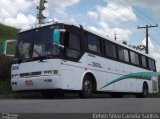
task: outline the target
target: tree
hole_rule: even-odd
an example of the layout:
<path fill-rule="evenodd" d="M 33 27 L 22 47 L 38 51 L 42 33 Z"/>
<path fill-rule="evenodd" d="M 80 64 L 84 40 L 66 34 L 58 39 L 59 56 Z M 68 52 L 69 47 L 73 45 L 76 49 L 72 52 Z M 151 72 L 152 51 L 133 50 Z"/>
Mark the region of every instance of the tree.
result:
<path fill-rule="evenodd" d="M 146 50 L 146 46 L 144 45 L 137 45 L 139 46 L 128 44 L 127 41 L 122 41 L 122 44 L 126 45 L 134 49 L 141 51 L 145 51 Z"/>

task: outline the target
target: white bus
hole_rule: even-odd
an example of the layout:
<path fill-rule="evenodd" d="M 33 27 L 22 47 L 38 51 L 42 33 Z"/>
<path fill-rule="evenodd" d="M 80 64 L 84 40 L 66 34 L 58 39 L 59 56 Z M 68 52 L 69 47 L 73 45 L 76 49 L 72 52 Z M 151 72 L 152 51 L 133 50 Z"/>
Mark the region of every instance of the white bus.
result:
<path fill-rule="evenodd" d="M 49 98 L 53 97 L 57 93 L 63 93 L 67 91 L 79 92 L 83 98 L 87 98 L 92 97 L 92 94 L 96 92 L 105 92 L 109 94 L 114 97 L 120 97 L 124 94 L 134 94 L 138 97 L 145 97 L 149 93 L 158 93 L 158 82 L 156 70 L 155 60 L 149 56 L 143 53 L 137 51 L 124 45 L 121 45 L 117 43 L 90 31 L 85 29 L 81 26 L 71 25 L 73 24 L 57 23 L 53 23 L 25 31 L 20 32 L 18 36 L 15 57 L 11 69 L 11 85 L 13 91 L 40 91 L 44 98 Z"/>

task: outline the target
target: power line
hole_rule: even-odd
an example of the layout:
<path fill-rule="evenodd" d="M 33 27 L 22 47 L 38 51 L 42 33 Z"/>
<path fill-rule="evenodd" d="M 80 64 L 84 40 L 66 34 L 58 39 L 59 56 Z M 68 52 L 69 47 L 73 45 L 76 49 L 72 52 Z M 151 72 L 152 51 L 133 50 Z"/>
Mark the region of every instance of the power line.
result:
<path fill-rule="evenodd" d="M 146 18 L 149 19 L 147 20 L 152 22 L 152 23 L 156 24 L 156 22 L 143 12 L 138 8 L 133 5 L 132 3 L 127 0 L 126 1 L 127 3 L 131 5 L 140 13 Z M 160 33 L 157 29 L 153 29 L 158 33 L 159 36 L 160 34 Z M 142 17 L 141 16 L 141 18 L 142 18 Z"/>
<path fill-rule="evenodd" d="M 137 14 L 136 14 L 139 18 L 146 22 L 146 18 L 145 20 L 144 18 Z M 119 0 L 118 1 L 119 3 L 125 7 L 127 6 Z"/>
<path fill-rule="evenodd" d="M 153 21 L 153 19 L 152 19 L 142 12 L 139 8 L 135 7 L 132 3 L 127 0 L 126 0 L 129 4 L 133 6 L 136 10 L 144 16 L 149 20 L 155 24 L 157 22 Z"/>
<path fill-rule="evenodd" d="M 132 6 L 136 9 L 144 16 L 148 19 L 149 22 L 149 20 L 152 21 L 153 23 L 155 22 L 151 20 L 153 19 L 151 19 L 140 10 L 134 6 Z M 146 20 L 142 17 L 137 14 L 136 13 L 137 16 L 146 22 Z M 127 6 L 125 5 L 121 2 L 119 1 L 121 0 L 118 0 L 119 3 L 125 7 Z M 160 35 L 157 29 L 153 29 L 155 30 L 157 30 L 155 31 L 159 34 L 157 35 Z M 132 5 L 128 0 L 126 1 Z M 155 38 L 154 40 L 156 41 Z M 143 28 L 143 30 L 144 30 L 144 29 Z"/>
<path fill-rule="evenodd" d="M 139 25 L 137 24 L 132 21 L 129 20 L 131 19 L 127 19 L 129 18 L 125 16 L 120 13 L 115 9 L 113 7 L 109 6 L 109 7 L 119 14 L 124 18 L 130 22 L 128 23 L 132 23 L 131 24 L 136 26 L 137 27 Z M 100 1 L 105 5 L 107 4 L 102 0 Z"/>

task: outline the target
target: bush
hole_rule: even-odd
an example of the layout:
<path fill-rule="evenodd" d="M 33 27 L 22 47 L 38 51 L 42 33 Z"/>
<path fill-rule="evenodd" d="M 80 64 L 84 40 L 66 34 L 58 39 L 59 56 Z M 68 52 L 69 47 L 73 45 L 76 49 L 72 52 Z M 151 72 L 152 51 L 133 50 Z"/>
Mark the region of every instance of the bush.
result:
<path fill-rule="evenodd" d="M 4 95 L 7 96 L 11 91 L 11 85 L 10 80 L 0 80 L 0 95 Z"/>
<path fill-rule="evenodd" d="M 0 56 L 0 70 L 1 68 L 0 73 L 0 78 L 1 80 L 5 80 L 10 79 L 10 73 L 11 61 L 12 59 L 8 57 L 1 55 Z"/>
<path fill-rule="evenodd" d="M 11 65 L 11 61 L 12 59 L 8 57 L 1 55 L 0 56 L 0 94 L 6 94 L 11 91 L 11 87 L 10 82 L 11 76 L 10 78 L 11 74 L 10 69 Z"/>

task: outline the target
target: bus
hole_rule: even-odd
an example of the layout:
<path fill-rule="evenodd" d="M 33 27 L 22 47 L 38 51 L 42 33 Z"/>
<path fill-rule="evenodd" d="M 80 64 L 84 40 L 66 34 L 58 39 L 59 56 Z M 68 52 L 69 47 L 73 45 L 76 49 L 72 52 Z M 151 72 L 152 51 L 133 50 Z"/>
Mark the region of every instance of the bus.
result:
<path fill-rule="evenodd" d="M 141 52 L 133 49 L 127 46 L 116 42 L 97 33 L 95 33 L 80 25 L 76 25 L 67 23 L 49 23 L 36 28 L 35 28 L 18 33 L 16 47 L 16 53 L 15 53 L 11 68 L 11 85 L 13 91 L 39 91 L 44 98 L 51 98 L 58 94 L 68 92 L 78 92 L 82 98 L 88 98 L 92 97 L 94 93 L 105 93 L 109 94 L 113 97 L 121 97 L 125 94 L 133 94 L 137 97 L 144 97 L 151 93 L 158 93 L 158 81 L 156 69 L 156 65 L 155 60 L 148 55 Z"/>

